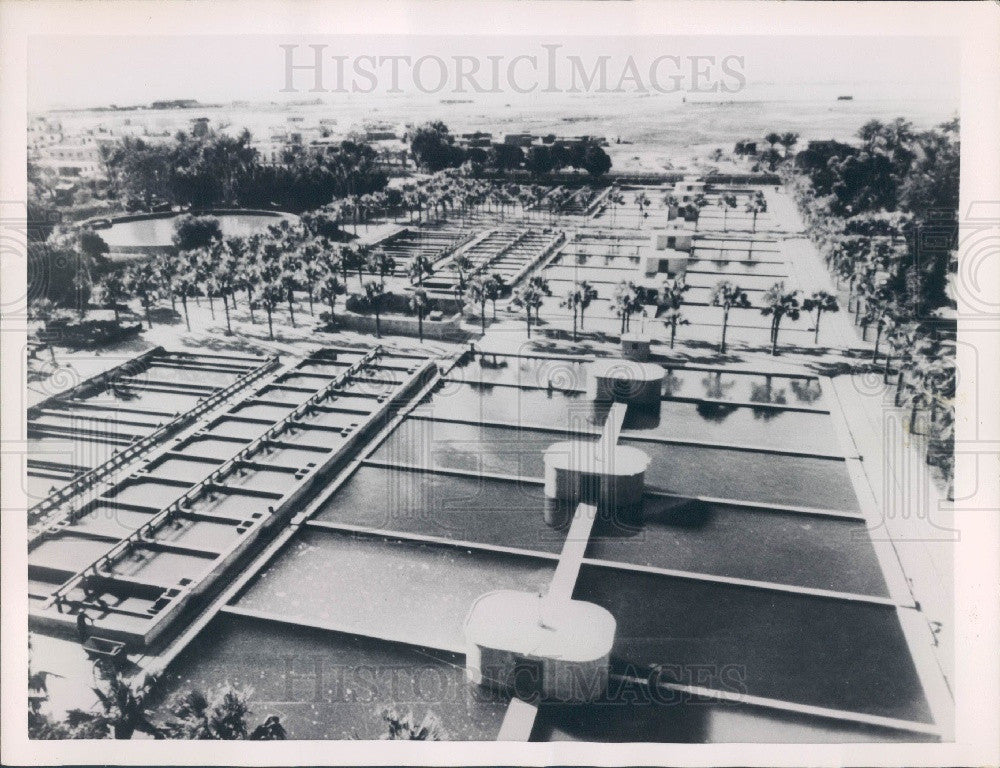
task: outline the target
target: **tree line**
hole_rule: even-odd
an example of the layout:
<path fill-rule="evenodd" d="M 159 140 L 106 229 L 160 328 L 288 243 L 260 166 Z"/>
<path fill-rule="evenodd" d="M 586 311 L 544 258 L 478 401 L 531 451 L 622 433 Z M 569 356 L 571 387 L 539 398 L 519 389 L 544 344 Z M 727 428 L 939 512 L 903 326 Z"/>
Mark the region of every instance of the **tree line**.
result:
<path fill-rule="evenodd" d="M 889 122 L 869 121 L 859 131 L 857 145 L 833 141 L 813 142 L 796 156 L 790 179 L 810 234 L 839 285 L 848 293 L 848 307 L 864 337 L 874 340 L 873 362 L 881 362 L 884 381 L 896 381 L 896 406 L 908 406 L 910 431 L 917 432 L 919 414 L 926 415 L 927 463 L 938 466 L 950 484 L 953 471 L 955 372 L 954 328 L 946 317 L 956 306 L 953 283 L 957 267 L 958 200 L 960 155 L 959 126 L 957 118 L 930 130 L 917 131 L 909 121 L 898 119 Z"/>
<path fill-rule="evenodd" d="M 210 131 L 197 137 L 181 130 L 169 141 L 153 142 L 140 138 L 126 137 L 111 145 L 101 147 L 100 159 L 108 180 L 108 194 L 127 210 L 149 209 L 159 204 L 201 208 L 225 207 L 274 208 L 297 213 L 319 207 L 338 197 L 366 194 L 384 189 L 388 178 L 376 165 L 377 153 L 367 144 L 346 140 L 319 153 L 304 146 L 289 145 L 277 164 L 264 162 L 254 146 L 249 131 L 231 136 Z"/>
<path fill-rule="evenodd" d="M 427 171 L 434 172 L 449 168 L 456 168 L 466 165 L 474 175 L 485 170 L 501 173 L 522 169 L 537 177 L 568 168 L 585 171 L 593 177 L 601 177 L 610 170 L 612 163 L 610 157 L 596 141 L 559 142 L 554 140 L 549 144 L 532 144 L 526 152 L 520 145 L 494 142 L 489 148 L 459 146 L 446 125 L 440 121 L 431 121 L 415 129 L 410 140 L 411 151 L 416 162 Z"/>
<path fill-rule="evenodd" d="M 270 714 L 255 725 L 250 721 L 253 689 L 224 684 L 208 691 L 197 688 L 182 689 L 164 700 L 160 690 L 162 677 L 145 673 L 141 679 L 128 680 L 118 670 L 99 663 L 95 665 L 95 685 L 92 689 L 98 704 L 91 710 L 70 709 L 63 718 L 56 718 L 44 710 L 49 699 L 48 680 L 52 673 L 33 669 L 30 662 L 31 639 L 29 634 L 28 706 L 28 736 L 32 739 L 131 739 L 138 733 L 157 739 L 212 740 L 286 740 L 287 732 L 278 715 Z M 429 710 L 419 722 L 411 712 L 403 713 L 387 707 L 375 713 L 382 730 L 380 738 L 395 740 L 446 740 L 448 735 L 437 716 Z"/>

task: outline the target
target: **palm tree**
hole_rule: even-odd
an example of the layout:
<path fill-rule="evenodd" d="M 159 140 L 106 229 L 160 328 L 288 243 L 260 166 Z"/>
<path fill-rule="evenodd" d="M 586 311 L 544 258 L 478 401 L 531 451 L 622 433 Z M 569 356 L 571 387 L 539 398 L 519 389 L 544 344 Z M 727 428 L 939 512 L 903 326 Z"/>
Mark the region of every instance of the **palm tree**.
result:
<path fill-rule="evenodd" d="M 538 309 L 542 306 L 545 294 L 538 286 L 529 282 L 525 284 L 519 289 L 511 301 L 514 306 L 520 307 L 525 310 L 527 327 L 527 335 L 529 339 L 531 335 L 531 319 L 533 310 L 537 314 Z"/>
<path fill-rule="evenodd" d="M 634 283 L 623 281 L 617 285 L 612 298 L 613 306 L 615 313 L 621 320 L 621 333 L 628 331 L 632 314 L 642 309 L 642 305 L 640 293 Z"/>
<path fill-rule="evenodd" d="M 891 371 L 891 362 L 894 357 L 899 359 L 900 363 L 896 388 L 896 406 L 899 406 L 899 394 L 902 387 L 904 371 L 910 362 L 914 351 L 920 338 L 919 327 L 916 322 L 907 322 L 900 319 L 892 322 L 886 330 L 886 339 L 889 345 L 889 351 L 885 356 L 883 371 L 883 382 L 888 382 Z"/>
<path fill-rule="evenodd" d="M 298 253 L 293 252 L 284 252 L 279 259 L 280 276 L 279 280 L 287 301 L 292 328 L 296 327 L 294 311 L 294 288 L 297 287 L 300 264 Z"/>
<path fill-rule="evenodd" d="M 409 307 L 416 315 L 418 319 L 418 334 L 420 343 L 423 344 L 423 321 L 430 304 L 426 292 L 423 288 L 419 288 L 413 291 L 409 299 Z"/>
<path fill-rule="evenodd" d="M 674 347 L 677 326 L 689 324 L 680 311 L 684 300 L 684 294 L 691 288 L 686 283 L 685 277 L 682 275 L 675 278 L 665 278 L 658 293 L 658 308 L 665 310 L 662 317 L 666 325 L 670 326 L 670 348 Z"/>
<path fill-rule="evenodd" d="M 449 269 L 457 273 L 459 282 L 458 287 L 459 292 L 464 292 L 465 288 L 465 275 L 472 270 L 474 266 L 473 262 L 468 255 L 463 253 L 455 256 L 448 265 Z"/>
<path fill-rule="evenodd" d="M 720 307 L 723 311 L 722 324 L 722 332 L 720 346 L 720 352 L 724 354 L 726 350 L 726 338 L 729 313 L 732 308 L 749 308 L 751 305 L 746 293 L 731 281 L 723 280 L 716 284 L 711 293 L 710 302 L 712 306 Z"/>
<path fill-rule="evenodd" d="M 113 311 L 116 324 L 120 320 L 119 304 L 127 298 L 126 282 L 121 272 L 115 271 L 105 275 L 101 281 L 101 285 L 103 301 L 107 306 L 109 303 Z"/>
<path fill-rule="evenodd" d="M 382 280 L 394 271 L 396 264 L 395 259 L 381 248 L 377 248 L 367 255 L 366 265 L 369 271 L 373 276 L 378 275 Z"/>
<path fill-rule="evenodd" d="M 816 311 L 816 316 L 814 334 L 814 344 L 818 344 L 818 339 L 820 327 L 820 321 L 821 315 L 825 312 L 839 312 L 839 305 L 835 296 L 823 290 L 814 293 L 802 302 L 802 309 L 807 312 Z"/>
<path fill-rule="evenodd" d="M 227 328 L 226 335 L 232 335 L 230 308 L 230 304 L 236 285 L 236 270 L 240 268 L 232 256 L 228 243 L 224 243 L 220 257 L 216 262 L 214 273 L 212 277 L 213 285 L 221 296 L 223 301 Z"/>
<path fill-rule="evenodd" d="M 358 275 L 359 285 L 363 291 L 364 281 L 364 270 L 367 265 L 369 255 L 371 251 L 371 247 L 364 244 L 353 244 L 345 247 L 344 259 L 351 267 L 356 270 Z"/>
<path fill-rule="evenodd" d="M 101 712 L 92 712 L 75 709 L 67 712 L 67 723 L 73 728 L 87 726 L 96 731 L 112 734 L 115 739 L 131 739 L 133 735 L 137 731 L 163 739 L 163 732 L 150 721 L 150 704 L 156 679 L 149 675 L 144 676 L 143 681 L 134 687 L 117 673 L 113 673 L 103 687 L 92 688 L 101 706 Z"/>
<path fill-rule="evenodd" d="M 560 301 L 560 306 L 571 310 L 573 321 L 573 341 L 577 342 L 578 314 L 582 297 L 578 282 L 570 289 L 566 293 L 564 298 Z"/>
<path fill-rule="evenodd" d="M 218 265 L 222 257 L 222 241 L 214 241 L 211 246 L 198 249 L 192 252 L 193 258 L 192 267 L 198 280 L 202 290 L 206 293 L 209 300 L 211 317 L 215 321 L 214 298 L 218 290 L 215 277 Z"/>
<path fill-rule="evenodd" d="M 130 294 L 139 298 L 143 307 L 148 327 L 152 329 L 151 314 L 151 305 L 157 298 L 161 283 L 160 277 L 153 263 L 145 262 L 131 266 L 126 272 L 125 281 L 127 290 Z"/>
<path fill-rule="evenodd" d="M 480 274 L 472 277 L 466 286 L 464 294 L 464 299 L 472 304 L 479 304 L 481 325 L 481 332 L 485 335 L 485 307 L 489 297 L 489 290 L 490 278 Z"/>
<path fill-rule="evenodd" d="M 635 195 L 634 202 L 638 208 L 641 216 L 643 217 L 647 217 L 646 209 L 651 205 L 650 197 L 643 191 L 641 191 Z"/>
<path fill-rule="evenodd" d="M 752 214 L 753 218 L 752 223 L 752 232 L 756 233 L 756 223 L 758 214 L 767 211 L 767 205 L 765 196 L 762 192 L 757 191 L 746 204 L 745 211 Z M 751 248 L 750 255 L 752 258 L 752 246 L 753 242 L 751 238 Z"/>
<path fill-rule="evenodd" d="M 246 238 L 233 237 L 224 240 L 223 265 L 223 270 L 228 273 L 231 286 L 228 297 L 232 304 L 234 311 L 237 305 L 235 292 L 245 290 L 246 286 L 243 276 L 244 272 L 252 267 L 253 255 Z"/>
<path fill-rule="evenodd" d="M 419 252 L 410 262 L 407 271 L 410 282 L 422 286 L 423 280 L 425 276 L 433 275 L 434 271 L 433 264 L 429 257 Z"/>
<path fill-rule="evenodd" d="M 504 278 L 499 272 L 493 272 L 489 277 L 485 286 L 487 297 L 491 302 L 492 306 L 492 318 L 496 320 L 496 304 L 506 288 L 506 283 Z"/>
<path fill-rule="evenodd" d="M 674 347 L 677 328 L 680 325 L 687 325 L 691 323 L 683 315 L 680 309 L 673 308 L 669 308 L 663 312 L 661 318 L 665 324 L 670 327 L 670 341 L 669 345 L 672 350 Z"/>
<path fill-rule="evenodd" d="M 251 324 L 256 324 L 254 309 L 259 307 L 260 303 L 255 297 L 255 292 L 259 290 L 263 283 L 262 273 L 263 269 L 262 253 L 257 246 L 251 246 L 247 252 L 243 270 L 236 278 L 240 289 L 245 291 Z"/>
<path fill-rule="evenodd" d="M 668 219 L 674 218 L 680 206 L 680 202 L 676 196 L 671 192 L 667 192 L 662 199 L 662 205 L 668 209 Z M 676 213 L 671 213 L 672 210 Z"/>
<path fill-rule="evenodd" d="M 319 283 L 319 294 L 320 298 L 326 300 L 330 308 L 330 315 L 331 323 L 335 318 L 335 309 L 337 296 L 345 292 L 346 288 L 345 284 L 341 282 L 337 269 L 329 266 L 325 269 Z"/>
<path fill-rule="evenodd" d="M 735 194 L 731 193 L 726 193 L 719 196 L 718 204 L 723 210 L 724 215 L 723 230 L 724 232 L 728 231 L 727 223 L 728 211 L 737 207 L 737 199 Z"/>
<path fill-rule="evenodd" d="M 199 283 L 199 278 L 197 272 L 189 265 L 184 265 L 173 275 L 172 284 L 172 289 L 174 294 L 180 297 L 181 301 L 187 330 L 191 332 L 188 307 L 188 296 L 194 296 L 198 289 Z"/>
<path fill-rule="evenodd" d="M 276 252 L 269 249 L 265 249 L 255 275 L 259 286 L 259 303 L 264 308 L 268 322 L 269 338 L 274 340 L 273 327 L 273 314 L 275 310 L 287 296 L 287 292 L 281 261 Z"/>
<path fill-rule="evenodd" d="M 174 277 L 180 269 L 182 263 L 180 259 L 171 254 L 160 254 L 153 259 L 153 263 L 155 273 L 160 284 L 160 288 L 168 294 L 171 304 L 171 309 L 176 311 L 176 297 L 173 290 L 174 284 Z"/>
<path fill-rule="evenodd" d="M 875 285 L 873 280 L 866 278 L 860 288 L 860 294 L 864 299 L 864 310 L 861 320 L 863 331 L 862 338 L 866 340 L 868 327 L 874 326 L 876 330 L 873 352 L 873 362 L 877 362 L 881 339 L 886 326 L 899 311 L 897 304 L 887 282 Z"/>
<path fill-rule="evenodd" d="M 314 238 L 308 241 L 303 242 L 299 249 L 299 273 L 304 287 L 307 293 L 310 315 L 314 315 L 314 288 L 325 276 L 327 268 L 324 264 L 323 259 L 326 249 L 320 240 Z"/>
<path fill-rule="evenodd" d="M 328 251 L 330 260 L 335 261 L 341 271 L 345 287 L 347 286 L 350 271 L 354 268 L 354 250 L 351 246 L 343 244 L 331 244 L 332 248 Z"/>
<path fill-rule="evenodd" d="M 871 239 L 865 236 L 856 236 L 840 237 L 835 241 L 831 254 L 831 258 L 837 278 L 848 280 L 848 305 L 847 310 L 851 313 L 856 283 L 868 267 L 866 256 L 871 250 Z"/>
<path fill-rule="evenodd" d="M 380 316 L 381 302 L 386 292 L 384 282 L 372 280 L 364 283 L 363 288 L 366 301 L 371 308 L 375 316 L 376 333 L 376 337 L 380 339 Z"/>
<path fill-rule="evenodd" d="M 792 147 L 798 142 L 799 134 L 792 132 L 787 132 L 782 134 L 778 142 L 785 148 L 785 156 L 788 157 Z"/>
<path fill-rule="evenodd" d="M 163 729 L 168 738 L 208 740 L 280 740 L 288 737 L 278 716 L 272 715 L 251 731 L 246 718 L 251 712 L 248 701 L 253 691 L 249 689 L 238 689 L 226 684 L 213 693 L 211 699 L 200 690 L 194 689 L 174 697 L 168 706 L 171 719 L 166 722 Z"/>
<path fill-rule="evenodd" d="M 800 306 L 798 299 L 798 291 L 786 292 L 784 282 L 779 281 L 766 291 L 762 299 L 761 315 L 771 316 L 771 354 L 776 355 L 777 340 L 781 321 L 786 316 L 793 321 L 799 318 Z"/>
<path fill-rule="evenodd" d="M 580 329 L 584 330 L 584 324 L 585 312 L 592 302 L 598 298 L 598 291 L 587 281 L 580 281 L 578 285 L 580 293 L 579 313 L 580 315 Z"/>
<path fill-rule="evenodd" d="M 617 207 L 625 203 L 624 195 L 615 187 L 612 188 L 607 197 L 607 201 L 611 205 L 612 213 L 612 225 L 615 225 L 616 217 Z"/>
<path fill-rule="evenodd" d="M 427 741 L 448 740 L 448 735 L 441 725 L 439 720 L 433 712 L 429 711 L 418 725 L 412 713 L 401 715 L 395 710 L 386 709 L 382 711 L 381 716 L 386 725 L 387 731 L 381 738 L 387 740 L 422 740 Z"/>

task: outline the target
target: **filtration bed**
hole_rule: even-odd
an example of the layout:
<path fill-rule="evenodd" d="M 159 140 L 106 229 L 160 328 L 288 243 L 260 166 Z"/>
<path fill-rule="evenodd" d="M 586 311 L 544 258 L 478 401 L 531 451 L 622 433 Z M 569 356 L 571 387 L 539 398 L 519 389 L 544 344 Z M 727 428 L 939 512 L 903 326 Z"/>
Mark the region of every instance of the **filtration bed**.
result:
<path fill-rule="evenodd" d="M 227 574 L 255 541 L 290 517 L 297 502 L 321 476 L 339 463 L 393 404 L 423 380 L 431 363 L 425 358 L 395 358 L 376 349 L 366 353 L 349 350 L 324 350 L 314 356 L 318 372 L 303 379 L 293 366 L 229 409 L 232 414 L 215 417 L 169 444 L 143 466 L 70 514 L 69 518 L 44 530 L 29 546 L 29 576 L 34 583 L 31 624 L 56 631 L 71 631 L 82 612 L 92 621 L 94 634 L 127 643 L 132 649 L 144 647 L 166 631 L 190 599 L 209 590 Z M 377 390 L 349 396 L 350 401 L 369 400 L 369 410 L 339 410 L 340 391 L 377 378 Z M 270 399 L 291 387 L 305 395 L 300 406 L 292 409 Z"/>
<path fill-rule="evenodd" d="M 318 495 L 292 531 L 260 558 L 200 635 L 167 669 L 168 679 L 208 686 L 251 677 L 267 706 L 280 710 L 292 738 L 332 738 L 377 732 L 379 701 L 411 709 L 418 720 L 433 711 L 451 739 L 612 739 L 622 741 L 799 741 L 934 740 L 938 734 L 921 658 L 908 629 L 918 613 L 871 539 L 850 475 L 821 382 L 815 377 L 736 372 L 709 367 L 666 370 L 661 410 L 655 416 L 629 407 L 618 444 L 638 447 L 651 457 L 639 519 L 599 515 L 582 551 L 568 538 L 565 525 L 547 523 L 542 454 L 554 442 L 598 440 L 609 406 L 585 399 L 588 362 L 524 356 L 466 356 L 445 373 L 425 401 L 403 410 L 387 435 Z M 503 723 L 510 693 L 480 690 L 463 681 L 463 620 L 478 595 L 502 588 L 545 595 L 558 566 L 579 556 L 572 596 L 607 608 L 618 622 L 608 692 L 593 703 L 522 706 Z M 372 679 L 362 703 L 346 674 L 352 665 L 392 659 L 395 680 Z M 297 667 L 296 687 L 279 690 L 287 669 L 282 659 L 309 653 L 310 665 Z M 753 403 L 760 387 L 786 392 L 786 402 Z M 438 682 L 426 696 L 412 693 L 429 674 Z"/>

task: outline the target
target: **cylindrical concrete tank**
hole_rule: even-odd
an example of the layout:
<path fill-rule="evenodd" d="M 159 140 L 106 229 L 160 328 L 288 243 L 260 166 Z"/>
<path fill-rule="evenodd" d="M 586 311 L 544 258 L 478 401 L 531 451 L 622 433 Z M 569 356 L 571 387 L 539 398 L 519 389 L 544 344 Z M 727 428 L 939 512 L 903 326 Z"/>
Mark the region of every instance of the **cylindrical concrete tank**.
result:
<path fill-rule="evenodd" d="M 593 603 L 511 590 L 500 590 L 482 595 L 473 604 L 465 623 L 467 678 L 475 684 L 505 690 L 526 700 L 541 699 L 568 702 L 586 702 L 600 697 L 607 688 L 610 655 L 616 633 L 616 620 L 606 609 Z"/>
<path fill-rule="evenodd" d="M 609 402 L 621 402 L 640 405 L 659 405 L 666 372 L 660 365 L 629 360 L 597 360 L 588 367 L 588 395 L 593 400 Z"/>
<path fill-rule="evenodd" d="M 545 481 L 545 494 L 547 498 L 573 505 L 581 502 L 595 505 L 602 511 L 614 511 L 641 507 L 644 485 L 644 474 L 651 460 L 646 453 L 634 447 L 617 445 L 609 446 L 579 441 L 566 441 L 553 444 L 544 453 Z"/>

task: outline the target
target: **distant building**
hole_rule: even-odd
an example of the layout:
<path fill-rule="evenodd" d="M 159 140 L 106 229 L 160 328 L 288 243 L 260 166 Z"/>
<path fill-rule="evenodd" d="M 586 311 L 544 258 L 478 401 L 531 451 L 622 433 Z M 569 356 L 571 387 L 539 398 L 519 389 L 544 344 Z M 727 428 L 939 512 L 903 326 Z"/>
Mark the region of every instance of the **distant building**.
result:
<path fill-rule="evenodd" d="M 650 247 L 640 253 L 640 274 L 647 278 L 659 275 L 675 276 L 686 273 L 687 267 L 693 248 L 694 231 L 683 227 L 674 226 L 663 230 L 658 230 L 652 235 Z"/>
<path fill-rule="evenodd" d="M 103 142 L 92 135 L 85 134 L 65 142 L 42 147 L 32 153 L 34 162 L 41 166 L 50 168 L 62 177 L 96 178 L 104 175 L 100 160 L 100 147 Z"/>
<path fill-rule="evenodd" d="M 54 120 L 44 116 L 38 116 L 29 120 L 27 127 L 27 147 L 29 151 L 35 150 L 61 143 L 64 137 L 62 124 L 58 120 Z"/>
<path fill-rule="evenodd" d="M 150 109 L 154 110 L 195 108 L 201 106 L 197 100 L 193 99 L 179 99 L 177 100 L 155 101 L 150 104 Z"/>
<path fill-rule="evenodd" d="M 687 203 L 692 202 L 699 196 L 705 194 L 705 182 L 694 176 L 686 176 L 683 180 L 676 182 L 673 188 L 673 196 L 681 203 Z"/>
<path fill-rule="evenodd" d="M 492 133 L 486 132 L 480 132 L 460 134 L 456 139 L 456 144 L 461 147 L 466 149 L 477 148 L 488 149 L 492 146 L 493 140 Z"/>
<path fill-rule="evenodd" d="M 517 133 L 515 134 L 506 134 L 504 137 L 503 143 L 522 147 L 530 147 L 534 141 L 535 137 L 529 133 Z"/>
<path fill-rule="evenodd" d="M 675 249 L 690 252 L 693 247 L 694 231 L 683 227 L 675 226 L 663 230 L 659 230 L 655 232 L 652 238 L 653 242 L 653 247 L 659 250 L 668 249 Z"/>

